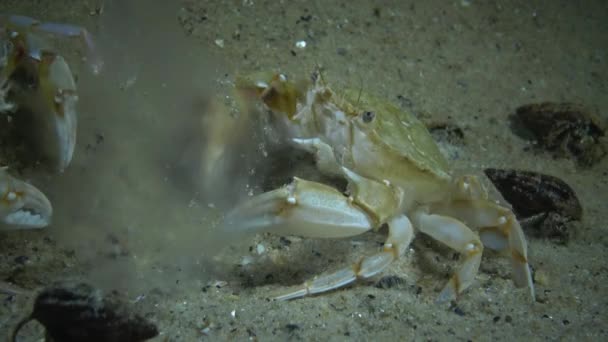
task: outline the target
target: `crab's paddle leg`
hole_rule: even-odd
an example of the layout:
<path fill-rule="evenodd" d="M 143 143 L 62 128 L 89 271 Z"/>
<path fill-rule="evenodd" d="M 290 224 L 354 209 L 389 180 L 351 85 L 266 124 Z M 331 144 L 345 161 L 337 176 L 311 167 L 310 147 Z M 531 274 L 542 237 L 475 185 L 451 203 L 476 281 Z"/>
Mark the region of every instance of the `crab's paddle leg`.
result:
<path fill-rule="evenodd" d="M 440 214 L 458 218 L 470 226 L 475 227 L 480 229 L 480 238 L 484 245 L 490 249 L 502 252 L 508 252 L 511 258 L 513 271 L 513 277 L 515 285 L 519 287 L 527 287 L 533 300 L 535 299 L 535 292 L 527 256 L 527 245 L 524 233 L 519 223 L 511 210 L 487 200 L 454 201 L 446 204 L 433 205 L 431 211 Z"/>
<path fill-rule="evenodd" d="M 95 44 L 91 34 L 84 28 L 74 25 L 50 22 L 42 22 L 36 19 L 30 17 L 18 15 L 0 15 L 0 24 L 4 22 L 5 25 L 16 27 L 31 32 L 45 32 L 51 34 L 67 37 L 73 37 L 82 39 L 87 48 L 87 61 L 93 73 L 98 74 L 102 71 L 104 62 Z M 33 58 L 39 51 L 29 51 Z"/>
<path fill-rule="evenodd" d="M 52 214 L 52 207 L 48 199 L 43 193 L 33 186 L 15 178 L 8 174 L 6 167 L 0 167 L 0 221 L 6 225 L 10 225 L 10 229 L 22 228 L 26 229 L 31 228 L 41 228 L 47 226 L 50 222 Z M 0 227 L 0 229 L 8 229 L 5 227 Z"/>
<path fill-rule="evenodd" d="M 90 67 L 92 72 L 97 75 L 103 70 L 104 62 L 95 44 L 91 34 L 85 29 L 81 27 L 67 24 L 54 23 L 48 22 L 42 22 L 36 27 L 39 29 L 46 32 L 71 37 L 76 37 L 82 39 L 87 48 L 87 62 Z"/>
<path fill-rule="evenodd" d="M 429 214 L 419 211 L 413 217 L 417 228 L 422 232 L 430 236 L 436 240 L 461 253 L 464 257 L 464 261 L 460 268 L 453 274 L 451 278 L 445 286 L 437 299 L 438 302 L 443 302 L 455 299 L 463 291 L 470 286 L 474 279 L 479 267 L 482 255 L 483 246 L 477 235 L 461 222 L 453 218 L 434 214 Z"/>

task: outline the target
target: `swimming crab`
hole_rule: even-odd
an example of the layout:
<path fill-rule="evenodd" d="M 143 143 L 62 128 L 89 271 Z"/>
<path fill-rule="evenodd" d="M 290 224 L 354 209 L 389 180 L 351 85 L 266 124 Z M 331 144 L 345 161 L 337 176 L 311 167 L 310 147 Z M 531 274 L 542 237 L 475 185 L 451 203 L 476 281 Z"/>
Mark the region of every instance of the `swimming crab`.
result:
<path fill-rule="evenodd" d="M 350 237 L 388 225 L 388 236 L 381 251 L 374 255 L 362 257 L 358 262 L 329 274 L 317 277 L 275 298 L 287 300 L 337 289 L 357 280 L 377 275 L 405 253 L 417 230 L 461 253 L 462 264 L 439 293 L 438 301 L 453 300 L 473 283 L 480 264 L 484 247 L 508 253 L 511 257 L 514 282 L 519 287 L 526 287 L 534 299 L 534 288 L 528 263 L 526 238 L 512 210 L 489 199 L 486 190 L 476 176 L 453 177 L 447 162 L 424 125 L 417 119 L 387 102 L 357 91 L 336 92 L 326 84 L 319 72 L 315 72 L 309 80 L 294 82 L 282 74 L 248 77 L 237 80 L 237 89 L 246 97 L 257 99 L 268 110 L 279 130 L 285 133 L 290 143 L 315 155 L 317 168 L 324 174 L 342 177 L 348 182 L 346 194 L 326 184 L 296 178 L 288 185 L 249 198 L 232 209 L 225 215 L 224 228 L 235 232 L 261 232 L 317 238 L 339 238 Z"/>
<path fill-rule="evenodd" d="M 55 23 L 44 23 L 28 17 L 13 15 L 0 15 L 0 114 L 7 114 L 5 124 L 12 125 L 15 121 L 19 121 L 27 126 L 24 133 L 44 160 L 54 169 L 61 172 L 69 165 L 73 155 L 76 139 L 77 117 L 76 106 L 78 100 L 76 84 L 66 60 L 45 44 L 39 34 L 43 33 L 82 38 L 87 46 L 89 54 L 88 62 L 92 67 L 94 73 L 98 73 L 102 65 L 101 60 L 95 50 L 91 36 L 87 31 L 77 26 Z M 11 226 L 26 228 L 39 228 L 49 225 L 52 214 L 52 206 L 44 194 L 33 186 L 10 175 L 5 165 L 0 171 L 0 221 Z"/>

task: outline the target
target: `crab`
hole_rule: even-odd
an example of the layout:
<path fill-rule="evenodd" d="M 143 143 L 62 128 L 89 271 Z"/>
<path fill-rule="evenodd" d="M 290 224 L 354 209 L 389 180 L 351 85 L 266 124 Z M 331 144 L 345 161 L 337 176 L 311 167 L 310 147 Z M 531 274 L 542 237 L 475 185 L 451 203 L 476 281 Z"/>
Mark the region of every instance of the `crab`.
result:
<path fill-rule="evenodd" d="M 44 23 L 28 17 L 15 15 L 0 15 L 0 115 L 5 114 L 6 121 L 10 126 L 14 118 L 27 126 L 23 134 L 30 140 L 36 150 L 52 169 L 63 173 L 70 163 L 74 152 L 76 140 L 77 119 L 76 106 L 78 99 L 76 85 L 66 60 L 45 44 L 39 34 L 44 33 L 70 37 L 81 37 L 86 44 L 89 55 L 88 62 L 94 73 L 99 73 L 103 64 L 97 53 L 90 34 L 84 29 L 76 26 L 56 23 Z M 5 224 L 21 228 L 41 228 L 50 224 L 52 213 L 52 206 L 44 194 L 33 186 L 9 174 L 7 166 L 3 166 L 0 172 L 0 221 Z"/>
<path fill-rule="evenodd" d="M 230 209 L 224 217 L 223 228 L 229 232 L 268 232 L 280 235 L 294 235 L 313 238 L 347 238 L 388 226 L 388 236 L 381 251 L 371 256 L 364 256 L 357 262 L 334 272 L 317 277 L 277 295 L 274 299 L 287 300 L 317 294 L 340 288 L 357 280 L 373 277 L 404 255 L 416 231 L 427 235 L 460 253 L 462 262 L 438 295 L 437 302 L 454 300 L 473 284 L 481 262 L 484 247 L 508 253 L 511 257 L 513 279 L 517 287 L 527 287 L 530 296 L 534 300 L 534 287 L 528 262 L 526 238 L 512 210 L 490 199 L 480 179 L 471 175 L 456 177 L 426 128 L 417 118 L 374 96 L 351 90 L 338 93 L 328 86 L 319 72 L 315 71 L 308 80 L 294 82 L 282 74 L 263 74 L 238 79 L 235 86 L 244 97 L 257 102 L 272 116 L 271 120 L 293 146 L 314 154 L 317 167 L 321 173 L 344 178 L 348 184 L 345 193 L 329 185 L 295 177 L 292 182 L 279 188 L 250 197 Z"/>

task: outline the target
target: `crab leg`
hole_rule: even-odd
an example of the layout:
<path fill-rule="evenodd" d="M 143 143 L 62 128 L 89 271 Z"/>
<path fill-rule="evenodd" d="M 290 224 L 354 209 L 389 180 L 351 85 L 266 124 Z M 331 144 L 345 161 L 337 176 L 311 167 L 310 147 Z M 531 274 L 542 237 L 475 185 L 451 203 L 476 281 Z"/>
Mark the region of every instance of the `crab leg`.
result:
<path fill-rule="evenodd" d="M 454 299 L 472 283 L 478 270 L 481 261 L 483 246 L 477 235 L 461 222 L 453 218 L 435 214 L 429 214 L 419 211 L 413 215 L 415 224 L 420 231 L 445 244 L 449 247 L 461 253 L 464 257 L 464 261 L 461 267 L 452 276 L 441 292 L 437 300 L 439 302 L 449 301 Z"/>
<path fill-rule="evenodd" d="M 468 201 L 455 201 L 445 204 L 437 204 L 432 206 L 432 212 L 458 218 L 465 222 L 470 226 L 480 228 L 480 237 L 486 247 L 499 251 L 508 251 L 511 257 L 514 283 L 519 287 L 528 287 L 529 293 L 533 300 L 535 299 L 534 287 L 530 270 L 527 259 L 527 245 L 523 231 L 512 211 L 487 200 L 472 200 Z"/>
<path fill-rule="evenodd" d="M 325 292 L 345 286 L 359 279 L 364 279 L 372 277 L 385 270 L 390 264 L 401 256 L 413 238 L 413 229 L 409 219 L 405 216 L 399 216 L 389 222 L 389 232 L 388 237 L 381 252 L 371 256 L 364 257 L 352 265 L 341 269 L 326 275 L 320 276 L 308 281 L 296 287 L 290 291 L 277 295 L 274 299 L 281 300 L 288 300 L 306 296 Z"/>
<path fill-rule="evenodd" d="M 355 236 L 374 228 L 374 221 L 360 208 L 334 188 L 318 183 L 295 178 L 294 182 L 282 188 L 256 196 L 230 213 L 226 221 L 233 230 L 259 232 L 266 231 L 283 235 L 296 235 L 320 238 L 334 238 Z M 353 265 L 305 283 L 290 292 L 278 296 L 277 299 L 286 300 L 331 290 L 344 286 L 360 278 L 368 278 L 380 272 L 402 254 L 412 239 L 413 231 L 409 221 L 404 215 L 389 221 L 389 236 L 382 252 L 372 256 L 363 258 Z"/>
<path fill-rule="evenodd" d="M 42 22 L 30 17 L 18 15 L 0 15 L 0 23 L 7 23 L 27 30 L 43 32 L 68 37 L 74 37 L 82 39 L 87 48 L 87 61 L 91 69 L 94 74 L 99 74 L 103 67 L 104 62 L 99 53 L 91 35 L 87 30 L 81 27 L 73 25 L 49 22 Z M 34 49 L 28 53 L 33 58 L 40 55 L 40 51 Z"/>
<path fill-rule="evenodd" d="M 43 193 L 33 186 L 15 178 L 8 174 L 6 167 L 0 167 L 0 221 L 6 224 L 21 228 L 41 228 L 47 226 L 50 222 L 52 214 L 52 207 L 49 201 Z"/>

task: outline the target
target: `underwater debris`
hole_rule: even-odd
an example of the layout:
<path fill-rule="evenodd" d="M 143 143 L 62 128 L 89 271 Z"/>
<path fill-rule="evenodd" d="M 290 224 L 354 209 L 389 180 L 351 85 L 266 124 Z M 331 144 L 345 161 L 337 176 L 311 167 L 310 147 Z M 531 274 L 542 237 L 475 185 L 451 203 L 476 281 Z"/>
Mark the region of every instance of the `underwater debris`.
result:
<path fill-rule="evenodd" d="M 490 168 L 483 171 L 501 194 L 512 206 L 517 217 L 521 222 L 526 232 L 536 237 L 551 239 L 566 244 L 572 235 L 570 222 L 581 220 L 583 211 L 575 192 L 571 187 L 559 178 L 544 174 L 528 171 L 509 169 L 496 169 Z"/>
<path fill-rule="evenodd" d="M 402 278 L 395 275 L 389 275 L 387 276 L 383 276 L 380 280 L 376 282 L 375 286 L 376 288 L 387 289 L 394 287 L 400 286 L 406 284 L 406 280 Z"/>
<path fill-rule="evenodd" d="M 572 103 L 560 103 L 544 102 L 544 103 L 524 105 L 516 110 L 515 119 L 519 121 L 514 123 L 520 124 L 530 131 L 537 141 L 539 146 L 562 157 L 573 156 L 581 166 L 590 167 L 602 159 L 608 152 L 606 136 L 606 126 L 602 121 L 598 114 L 581 105 Z"/>
<path fill-rule="evenodd" d="M 46 340 L 58 342 L 85 341 L 98 342 L 144 341 L 158 335 L 158 331 L 155 325 L 144 318 L 132 313 L 127 306 L 126 301 L 119 297 L 115 291 L 104 295 L 101 290 L 84 283 L 58 282 L 42 290 L 36 297 L 32 313 L 18 324 L 12 332 L 12 341 L 16 341 L 19 330 L 31 320 L 37 320 L 46 328 Z"/>

